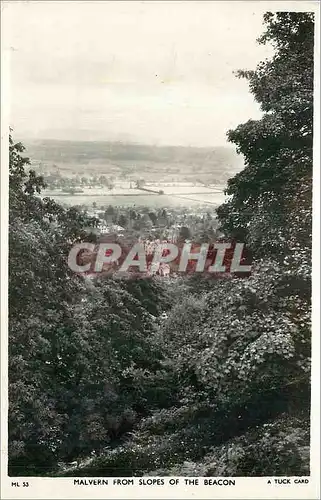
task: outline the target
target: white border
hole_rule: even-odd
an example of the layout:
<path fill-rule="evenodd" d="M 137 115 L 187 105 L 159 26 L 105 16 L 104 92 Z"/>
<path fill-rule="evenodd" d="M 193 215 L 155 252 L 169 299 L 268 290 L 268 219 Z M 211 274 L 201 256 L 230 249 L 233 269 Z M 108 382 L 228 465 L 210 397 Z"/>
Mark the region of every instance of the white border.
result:
<path fill-rule="evenodd" d="M 8 149 L 9 141 L 9 115 L 10 109 L 9 54 L 7 50 L 3 50 L 7 31 L 7 27 L 4 23 L 5 12 L 8 6 L 1 3 L 1 170 L 1 189 L 0 206 L 1 222 L 0 226 L 1 230 L 1 262 L 0 273 L 1 295 L 0 309 L 1 317 L 1 424 L 1 483 L 4 484 L 4 475 L 7 476 L 7 469 L 8 455 L 7 450 L 8 432 L 7 428 L 8 412 L 8 285 L 8 209 L 8 184 L 9 162 L 9 153 Z"/>
<path fill-rule="evenodd" d="M 1 468 L 2 490 L 1 499 L 34 499 L 119 498 L 181 498 L 224 499 L 316 499 L 320 498 L 320 360 L 320 316 L 319 312 L 320 296 L 320 48 L 320 6 L 318 1 L 303 1 L 253 1 L 261 11 L 314 11 L 316 27 L 315 54 L 314 131 L 313 192 L 313 277 L 312 281 L 313 295 L 312 320 L 312 373 L 311 446 L 311 473 L 308 484 L 294 484 L 294 477 L 288 485 L 275 485 L 273 477 L 252 478 L 240 477 L 235 479 L 235 486 L 202 486 L 205 478 L 198 477 L 199 486 L 185 486 L 185 478 L 179 478 L 179 485 L 169 486 L 169 478 L 165 478 L 165 486 L 138 486 L 139 478 L 134 478 L 135 486 L 112 486 L 113 478 L 109 478 L 110 486 L 74 486 L 74 478 L 38 478 L 28 477 L 10 478 L 7 474 L 7 413 L 8 337 L 7 292 L 8 274 L 7 270 L 8 248 L 8 139 L 10 91 L 8 65 L 11 49 L 5 46 L 6 34 L 8 27 L 10 1 L 1 2 L 1 157 L 1 335 L 1 444 Z M 24 481 L 28 481 L 31 487 L 25 488 L 21 487 Z M 20 487 L 12 487 L 11 482 L 18 482 Z M 268 484 L 269 478 L 273 484 Z"/>

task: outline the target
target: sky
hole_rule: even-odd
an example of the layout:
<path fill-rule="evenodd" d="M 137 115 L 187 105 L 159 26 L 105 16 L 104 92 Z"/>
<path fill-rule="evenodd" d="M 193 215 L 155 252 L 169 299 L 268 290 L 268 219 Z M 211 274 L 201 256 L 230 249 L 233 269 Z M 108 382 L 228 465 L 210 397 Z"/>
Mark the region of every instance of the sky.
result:
<path fill-rule="evenodd" d="M 254 69 L 259 61 L 271 55 L 272 48 L 258 45 L 256 40 L 263 30 L 262 18 L 264 11 L 257 2 L 161 2 L 76 2 L 47 2 L 12 2 L 5 6 L 6 31 L 5 46 L 9 55 L 10 72 L 10 122 L 16 136 L 27 139 L 56 139 L 125 141 L 159 145 L 218 146 L 226 144 L 226 131 L 249 119 L 260 117 L 259 107 L 249 92 L 247 81 L 236 78 L 233 72 L 239 69 Z"/>

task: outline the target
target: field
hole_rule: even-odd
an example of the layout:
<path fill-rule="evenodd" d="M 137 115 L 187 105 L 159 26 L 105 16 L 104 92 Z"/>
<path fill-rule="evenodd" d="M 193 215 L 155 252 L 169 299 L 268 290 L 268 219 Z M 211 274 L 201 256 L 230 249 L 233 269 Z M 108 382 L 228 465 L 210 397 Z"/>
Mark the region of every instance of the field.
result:
<path fill-rule="evenodd" d="M 219 205 L 224 202 L 225 197 L 223 193 L 183 195 L 156 195 L 152 194 L 120 195 L 113 195 L 107 194 L 99 195 L 97 194 L 89 196 L 83 195 L 49 195 L 43 192 L 43 196 L 50 196 L 58 202 L 62 204 L 70 205 L 85 205 L 90 206 L 94 203 L 96 203 L 98 207 L 107 205 L 118 206 L 148 206 L 157 208 L 168 207 L 182 206 L 215 205 Z"/>
<path fill-rule="evenodd" d="M 224 191 L 228 179 L 241 170 L 243 165 L 242 158 L 230 147 L 197 148 L 183 147 L 160 147 L 136 144 L 60 141 L 33 141 L 26 144 L 27 148 L 26 152 L 32 159 L 32 168 L 45 177 L 58 179 L 72 179 L 79 191 L 73 194 L 64 189 L 62 183 L 54 185 L 43 191 L 42 196 L 49 196 L 63 204 L 70 205 L 102 206 L 111 205 L 163 207 L 209 205 L 219 205 L 225 200 Z M 108 187 L 101 181 L 97 180 L 100 175 L 110 180 Z M 146 190 L 156 191 L 150 193 Z M 160 190 L 164 194 L 158 194 Z"/>

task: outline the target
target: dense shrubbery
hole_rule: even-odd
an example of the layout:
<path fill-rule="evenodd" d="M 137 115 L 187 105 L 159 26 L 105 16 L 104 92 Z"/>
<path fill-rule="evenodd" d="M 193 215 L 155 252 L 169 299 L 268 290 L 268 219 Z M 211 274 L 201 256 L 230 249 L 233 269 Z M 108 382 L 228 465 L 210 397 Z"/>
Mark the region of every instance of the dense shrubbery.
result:
<path fill-rule="evenodd" d="M 247 243 L 254 257 L 253 272 L 249 278 L 209 280 L 192 277 L 164 282 L 156 279 L 130 280 L 114 279 L 87 281 L 72 274 L 66 265 L 66 255 L 72 242 L 84 237 L 83 228 L 96 223 L 75 209 L 65 210 L 50 200 L 41 200 L 35 196 L 43 181 L 33 173 L 25 174 L 22 145 L 10 143 L 10 322 L 9 341 L 10 413 L 9 417 L 10 473 L 16 475 L 49 474 L 125 476 L 146 474 L 201 475 L 301 475 L 309 473 L 310 284 L 312 141 L 313 19 L 306 13 L 283 13 L 265 16 L 266 32 L 261 41 L 272 41 L 276 49 L 274 58 L 259 65 L 255 72 L 242 72 L 265 114 L 262 119 L 241 125 L 228 135 L 245 157 L 245 169 L 230 181 L 228 186 L 229 202 L 219 208 L 219 219 L 225 236 Z M 68 467 L 61 464 L 76 459 L 84 460 L 79 467 Z"/>
<path fill-rule="evenodd" d="M 67 211 L 49 200 L 42 201 L 33 194 L 42 181 L 31 172 L 27 177 L 23 167 L 28 161 L 22 157 L 23 147 L 10 141 L 10 211 L 9 340 L 10 413 L 9 417 L 10 469 L 12 474 L 29 474 L 45 472 L 61 461 L 69 461 L 102 449 L 111 442 L 116 442 L 122 434 L 132 428 L 140 414 L 146 412 L 149 404 L 133 378 L 133 373 L 156 368 L 161 351 L 154 350 L 149 338 L 155 328 L 155 314 L 166 305 L 167 300 L 161 286 L 149 280 L 132 283 L 119 280 L 97 281 L 95 286 L 72 273 L 67 266 L 66 258 L 71 242 L 84 237 L 83 227 L 95 222 L 73 209 Z"/>
<path fill-rule="evenodd" d="M 164 354 L 157 373 L 145 373 L 142 383 L 154 385 L 154 394 L 161 392 L 162 400 L 150 414 L 141 420 L 131 438 L 117 449 L 105 450 L 104 454 L 82 469 L 76 470 L 75 475 L 123 475 L 139 475 L 161 469 L 163 474 L 169 474 L 174 466 L 177 473 L 184 474 L 186 461 L 193 463 L 195 470 L 212 470 L 213 466 L 208 461 L 213 447 L 219 456 L 224 455 L 224 443 L 236 450 L 234 455 L 225 456 L 225 465 L 218 461 L 215 470 L 227 475 L 234 475 L 234 460 L 239 459 L 236 451 L 240 449 L 240 461 L 235 464 L 238 475 L 246 468 L 241 459 L 245 453 L 249 465 L 251 456 L 257 456 L 256 466 L 247 474 L 272 474 L 286 475 L 292 459 L 302 475 L 309 464 L 301 458 L 301 447 L 308 446 L 310 347 L 309 309 L 305 304 L 305 311 L 299 310 L 302 300 L 299 296 L 283 297 L 282 277 L 277 270 L 270 268 L 266 274 L 259 267 L 250 279 L 242 280 L 237 279 L 215 282 L 210 292 L 190 294 L 174 307 L 154 337 Z M 255 437 L 265 443 L 265 453 L 273 455 L 279 453 L 279 463 L 276 457 L 269 468 L 266 461 L 259 460 L 260 449 L 253 455 Z M 281 418 L 274 425 L 274 420 L 280 413 L 285 413 L 285 419 L 295 422 L 298 430 L 284 439 L 284 429 L 288 428 Z M 263 433 L 275 425 L 276 439 L 268 441 Z M 116 465 L 121 464 L 121 471 Z"/>

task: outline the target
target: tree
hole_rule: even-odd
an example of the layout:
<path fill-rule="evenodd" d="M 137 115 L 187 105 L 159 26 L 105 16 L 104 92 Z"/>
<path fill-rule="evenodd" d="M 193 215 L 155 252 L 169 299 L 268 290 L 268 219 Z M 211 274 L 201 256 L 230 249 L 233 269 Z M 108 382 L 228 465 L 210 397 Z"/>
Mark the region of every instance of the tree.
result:
<path fill-rule="evenodd" d="M 27 174 L 24 168 L 29 160 L 21 155 L 24 149 L 21 144 L 14 144 L 10 137 L 10 207 L 9 248 L 10 254 L 9 277 L 9 474 L 14 475 L 41 475 L 56 468 L 59 461 L 67 461 L 90 455 L 92 451 L 99 450 L 120 439 L 123 433 L 130 430 L 137 418 L 137 411 L 146 406 L 142 387 L 137 386 L 136 369 L 140 380 L 143 371 L 157 366 L 158 351 L 151 352 L 148 337 L 154 329 L 154 316 L 148 311 L 150 304 L 142 305 L 127 288 L 126 282 L 108 280 L 99 282 L 94 287 L 91 281 L 72 273 L 67 264 L 67 256 L 73 243 L 90 238 L 84 228 L 97 223 L 75 208 L 66 210 L 50 199 L 41 200 L 36 194 L 44 183 L 31 171 Z"/>
<path fill-rule="evenodd" d="M 136 182 L 136 188 L 139 189 L 143 188 L 145 184 L 145 180 L 143 179 L 138 179 Z"/>
<path fill-rule="evenodd" d="M 125 214 L 120 214 L 119 218 L 118 219 L 118 223 L 120 226 L 125 228 L 127 226 L 128 222 L 128 220 Z"/>
<path fill-rule="evenodd" d="M 151 211 L 151 212 L 148 213 L 148 215 L 151 221 L 154 226 L 157 224 L 157 215 L 156 213 Z"/>
<path fill-rule="evenodd" d="M 179 234 L 179 240 L 185 241 L 191 237 L 190 229 L 188 227 L 184 226 L 183 225 L 180 229 Z"/>
<path fill-rule="evenodd" d="M 9 142 L 9 251 L 10 255 L 9 276 L 9 467 L 20 475 L 25 471 L 29 474 L 34 472 L 46 462 L 48 468 L 55 463 L 57 451 L 62 438 L 61 430 L 65 417 L 57 407 L 60 389 L 59 381 L 55 384 L 61 369 L 60 345 L 65 334 L 68 338 L 68 328 L 61 328 L 61 320 L 70 314 L 74 303 L 84 291 L 84 285 L 78 277 L 72 274 L 67 265 L 66 256 L 72 243 L 83 239 L 86 234 L 84 227 L 97 224 L 95 220 L 73 208 L 66 210 L 49 198 L 41 199 L 38 195 L 44 184 L 43 179 L 32 170 L 27 173 L 26 168 L 29 164 L 29 159 L 23 156 L 24 146 L 20 143 L 15 144 L 10 135 Z"/>
<path fill-rule="evenodd" d="M 221 227 L 225 234 L 247 243 L 257 256 L 276 255 L 281 259 L 298 244 L 309 259 L 309 250 L 305 247 L 311 238 L 312 158 L 313 88 L 313 59 L 314 31 L 313 14 L 307 13 L 266 13 L 264 19 L 266 31 L 258 43 L 271 42 L 275 48 L 275 54 L 271 60 L 261 62 L 255 71 L 239 71 L 238 76 L 249 80 L 250 89 L 259 103 L 264 114 L 261 120 L 250 120 L 228 133 L 229 140 L 237 145 L 238 152 L 244 155 L 245 168 L 228 182 L 227 194 L 232 198 L 218 210 Z"/>
<path fill-rule="evenodd" d="M 113 206 L 111 205 L 109 205 L 105 211 L 104 214 L 104 219 L 108 222 L 112 221 L 115 214 L 115 210 Z"/>

